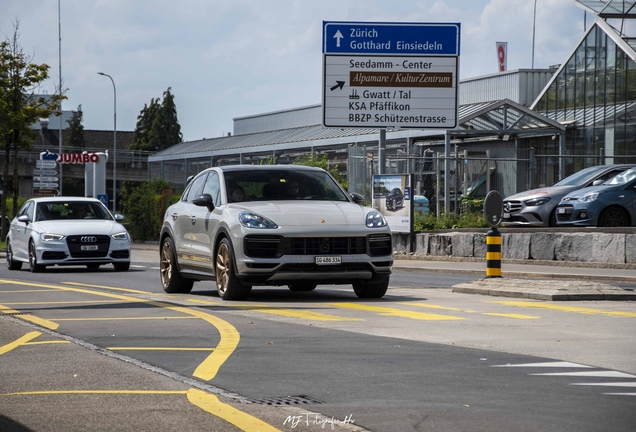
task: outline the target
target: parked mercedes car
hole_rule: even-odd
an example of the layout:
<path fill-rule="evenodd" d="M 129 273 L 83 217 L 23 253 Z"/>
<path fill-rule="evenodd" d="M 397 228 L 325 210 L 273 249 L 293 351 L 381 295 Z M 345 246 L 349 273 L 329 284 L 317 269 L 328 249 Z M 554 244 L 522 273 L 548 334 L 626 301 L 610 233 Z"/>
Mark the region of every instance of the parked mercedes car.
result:
<path fill-rule="evenodd" d="M 565 196 L 561 201 L 556 210 L 558 226 L 590 226 L 613 227 L 636 226 L 636 167 L 615 176 L 601 185 L 573 192 Z"/>
<path fill-rule="evenodd" d="M 386 206 L 387 210 L 396 210 L 404 207 L 404 194 L 400 188 L 393 188 L 386 196 Z"/>
<path fill-rule="evenodd" d="M 636 167 L 636 164 L 618 164 L 616 165 L 604 165 L 585 168 L 567 177 L 551 186 L 522 192 L 508 197 L 504 199 L 504 209 L 502 226 L 556 226 L 557 222 L 556 207 L 564 196 L 574 191 L 592 186 L 599 185 L 617 175 L 631 168 Z"/>
<path fill-rule="evenodd" d="M 196 281 L 215 280 L 219 296 L 225 300 L 242 300 L 248 298 L 253 286 L 286 286 L 293 291 L 313 291 L 318 284 L 351 284 L 356 295 L 362 298 L 380 298 L 387 292 L 393 261 L 391 232 L 386 220 L 378 210 L 362 206 L 363 196 L 349 194 L 323 169 L 294 165 L 235 165 L 207 168 L 190 181 L 179 201 L 166 210 L 160 237 L 160 275 L 164 290 L 169 293 L 189 293 Z"/>
<path fill-rule="evenodd" d="M 94 198 L 74 197 L 32 198 L 26 202 L 12 221 L 6 240 L 6 262 L 9 270 L 21 270 L 23 263 L 29 263 L 31 272 L 42 272 L 49 266 L 84 265 L 90 269 L 96 269 L 103 265 L 112 264 L 116 271 L 127 271 L 130 266 L 131 241 L 126 228 L 120 223 L 124 217 L 120 215 L 112 215 L 102 202 Z"/>

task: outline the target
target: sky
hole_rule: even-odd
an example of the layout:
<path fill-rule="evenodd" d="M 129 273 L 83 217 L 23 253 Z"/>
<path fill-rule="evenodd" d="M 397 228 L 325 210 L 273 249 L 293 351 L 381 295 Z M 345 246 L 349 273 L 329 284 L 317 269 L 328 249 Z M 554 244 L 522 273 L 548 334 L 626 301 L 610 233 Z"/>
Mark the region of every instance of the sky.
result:
<path fill-rule="evenodd" d="M 84 129 L 113 130 L 114 92 L 111 80 L 96 73 L 102 72 L 112 76 L 116 89 L 117 131 L 133 131 L 140 111 L 154 98 L 161 98 L 169 87 L 174 96 L 184 141 L 218 137 L 233 132 L 233 118 L 318 104 L 322 101 L 322 21 L 461 23 L 460 80 L 498 73 L 496 42 L 508 42 L 508 70 L 532 68 L 534 0 L 179 0 L 61 0 L 58 19 L 58 0 L 0 0 L 0 36 L 4 41 L 12 36 L 17 21 L 20 44 L 33 63 L 50 65 L 49 79 L 40 86 L 41 93 L 56 91 L 60 79 L 59 36 L 61 28 L 61 54 L 62 86 L 68 99 L 63 102 L 63 110 L 76 110 L 81 105 Z M 594 20 L 576 5 L 574 0 L 537 0 L 534 68 L 546 68 L 566 61 Z"/>

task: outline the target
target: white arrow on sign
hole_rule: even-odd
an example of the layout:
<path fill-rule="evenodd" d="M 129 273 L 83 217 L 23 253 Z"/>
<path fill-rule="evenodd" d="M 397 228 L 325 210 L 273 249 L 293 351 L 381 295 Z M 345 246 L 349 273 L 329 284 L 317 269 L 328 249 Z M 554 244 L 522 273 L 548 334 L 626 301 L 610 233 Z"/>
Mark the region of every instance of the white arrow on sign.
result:
<path fill-rule="evenodd" d="M 33 186 L 35 188 L 55 189 L 59 187 L 58 183 L 35 183 L 34 181 Z"/>
<path fill-rule="evenodd" d="M 33 181 L 36 182 L 58 182 L 60 178 L 56 177 L 33 177 Z"/>
<path fill-rule="evenodd" d="M 340 42 L 343 37 L 344 37 L 340 31 L 338 29 L 334 36 L 337 40 L 337 43 L 336 47 L 340 47 Z"/>

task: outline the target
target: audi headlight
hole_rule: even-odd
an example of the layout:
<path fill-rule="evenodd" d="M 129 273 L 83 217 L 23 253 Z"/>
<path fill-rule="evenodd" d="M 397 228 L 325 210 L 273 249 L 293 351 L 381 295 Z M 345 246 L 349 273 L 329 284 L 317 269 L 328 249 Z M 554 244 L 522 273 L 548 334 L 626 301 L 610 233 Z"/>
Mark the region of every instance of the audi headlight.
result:
<path fill-rule="evenodd" d="M 528 206 L 538 206 L 546 203 L 550 201 L 550 197 L 541 197 L 543 198 L 538 198 L 527 200 L 529 201 L 524 201 L 525 205 Z"/>
<path fill-rule="evenodd" d="M 114 233 L 116 234 L 111 234 L 111 237 L 115 240 L 126 240 L 130 237 L 128 237 L 128 234 L 125 230 L 124 232 Z"/>
<path fill-rule="evenodd" d="M 47 233 L 44 233 L 40 235 L 41 240 L 45 242 L 58 241 L 62 240 L 65 236 L 63 235 Z"/>
<path fill-rule="evenodd" d="M 244 211 L 238 214 L 239 221 L 243 226 L 248 228 L 267 229 L 274 229 L 278 228 L 278 225 L 268 218 L 251 212 Z"/>
<path fill-rule="evenodd" d="M 587 193 L 578 199 L 579 202 L 588 203 L 595 201 L 598 197 L 599 196 L 599 192 L 590 192 L 588 193 Z"/>
<path fill-rule="evenodd" d="M 367 214 L 366 219 L 366 226 L 370 228 L 382 227 L 386 227 L 388 224 L 385 218 L 377 211 L 372 211 Z"/>

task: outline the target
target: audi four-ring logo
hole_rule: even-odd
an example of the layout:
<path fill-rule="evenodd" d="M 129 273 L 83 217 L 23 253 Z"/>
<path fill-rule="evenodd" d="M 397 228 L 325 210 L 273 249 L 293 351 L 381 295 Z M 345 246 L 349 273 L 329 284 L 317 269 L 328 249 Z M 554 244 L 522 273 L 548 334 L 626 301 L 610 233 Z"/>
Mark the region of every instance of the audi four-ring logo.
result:
<path fill-rule="evenodd" d="M 86 243 L 92 243 L 97 241 L 97 238 L 94 236 L 82 236 L 81 238 L 81 242 Z"/>

